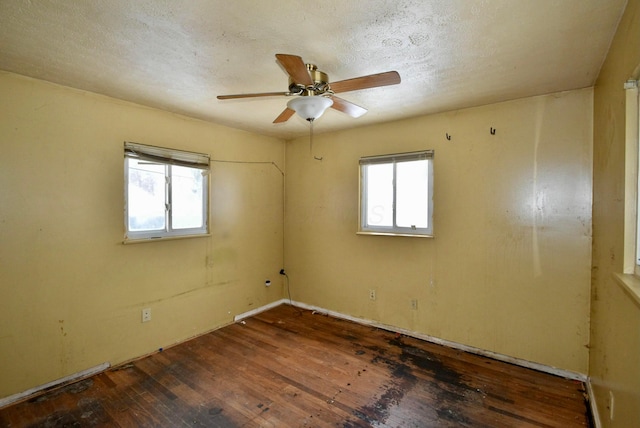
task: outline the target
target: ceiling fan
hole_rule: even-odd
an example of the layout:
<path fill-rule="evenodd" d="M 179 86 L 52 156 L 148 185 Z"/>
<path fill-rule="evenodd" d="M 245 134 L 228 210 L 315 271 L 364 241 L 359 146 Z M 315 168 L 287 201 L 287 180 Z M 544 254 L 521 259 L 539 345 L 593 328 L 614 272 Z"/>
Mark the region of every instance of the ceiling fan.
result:
<path fill-rule="evenodd" d="M 301 57 L 295 55 L 281 54 L 276 54 L 276 59 L 282 66 L 289 76 L 289 92 L 273 92 L 226 95 L 216 96 L 221 100 L 257 97 L 282 96 L 293 96 L 294 98 L 288 102 L 284 111 L 272 123 L 280 123 L 285 122 L 297 112 L 304 119 L 312 122 L 323 114 L 326 109 L 330 107 L 355 118 L 362 116 L 368 110 L 362 107 L 338 97 L 334 94 L 344 92 L 398 84 L 401 80 L 398 72 L 392 71 L 364 76 L 330 83 L 327 74 L 319 70 L 315 64 L 305 64 Z"/>

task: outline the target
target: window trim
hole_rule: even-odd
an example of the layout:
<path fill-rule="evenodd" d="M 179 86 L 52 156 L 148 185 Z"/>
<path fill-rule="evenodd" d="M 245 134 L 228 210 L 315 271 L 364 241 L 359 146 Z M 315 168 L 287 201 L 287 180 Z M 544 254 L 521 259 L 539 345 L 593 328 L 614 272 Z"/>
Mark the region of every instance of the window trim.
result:
<path fill-rule="evenodd" d="M 623 272 L 613 272 L 614 279 L 635 303 L 640 306 L 640 255 L 640 176 L 639 172 L 640 164 L 640 97 L 638 80 L 640 73 L 636 73 L 634 78 L 624 83 L 625 97 L 625 140 L 624 207 L 623 268 Z"/>
<path fill-rule="evenodd" d="M 629 80 L 624 84 L 625 94 L 625 166 L 625 199 L 624 208 L 625 212 L 623 273 L 639 275 L 640 271 L 637 262 L 639 241 L 638 236 L 639 229 L 638 224 L 638 193 L 639 189 L 638 172 L 639 147 L 638 134 L 638 85 L 636 80 Z"/>
<path fill-rule="evenodd" d="M 210 205 L 209 184 L 210 158 L 208 154 L 192 152 L 146 145 L 130 142 L 124 142 L 124 226 L 125 234 L 124 243 L 133 243 L 163 240 L 170 240 L 197 237 L 209 236 L 209 221 Z M 178 166 L 193 168 L 202 170 L 203 178 L 203 203 L 202 210 L 203 226 L 198 228 L 176 229 L 171 228 L 171 207 L 168 202 L 165 214 L 167 219 L 164 230 L 142 231 L 129 231 L 128 193 L 129 175 L 129 159 L 146 160 L 152 162 L 156 162 L 165 166 L 165 178 L 171 177 L 171 167 Z M 172 196 L 172 185 L 168 179 L 165 192 L 170 201 Z"/>
<path fill-rule="evenodd" d="M 434 150 L 421 150 L 423 151 L 410 152 L 382 155 L 368 156 L 360 158 L 359 163 L 359 186 L 358 227 L 357 234 L 363 235 L 399 236 L 412 237 L 433 238 L 433 188 L 434 168 L 433 164 Z M 366 224 L 366 213 L 365 209 L 366 203 L 366 195 L 364 191 L 366 185 L 365 166 L 369 165 L 394 163 L 394 177 L 395 179 L 395 165 L 399 162 L 414 161 L 416 160 L 428 160 L 428 227 L 415 229 L 405 227 L 391 226 L 372 226 Z M 393 204 L 395 207 L 396 190 L 394 179 L 393 189 Z"/>

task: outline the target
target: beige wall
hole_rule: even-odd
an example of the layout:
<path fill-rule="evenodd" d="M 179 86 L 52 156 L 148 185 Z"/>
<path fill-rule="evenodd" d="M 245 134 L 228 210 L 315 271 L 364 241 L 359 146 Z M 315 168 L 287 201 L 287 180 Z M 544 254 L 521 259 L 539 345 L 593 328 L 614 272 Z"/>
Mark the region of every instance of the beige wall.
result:
<path fill-rule="evenodd" d="M 628 427 L 640 425 L 640 306 L 624 291 L 613 277 L 613 273 L 623 273 L 623 230 L 625 190 L 624 186 L 625 170 L 625 95 L 623 84 L 627 79 L 640 77 L 637 70 L 640 65 L 640 0 L 630 0 L 628 4 L 595 87 L 594 96 L 594 197 L 593 220 L 594 233 L 593 254 L 593 287 L 591 319 L 591 346 L 590 373 L 602 422 L 605 427 Z M 614 394 L 615 412 L 613 421 L 609 419 L 609 390 Z"/>
<path fill-rule="evenodd" d="M 315 160 L 310 156 L 307 137 L 286 143 L 287 175 L 283 242 L 283 176 L 273 164 L 214 163 L 212 173 L 212 237 L 123 246 L 123 181 L 122 144 L 124 140 L 210 153 L 214 159 L 274 163 L 284 170 L 283 142 L 9 74 L 0 74 L 0 398 L 107 361 L 114 364 L 164 347 L 232 321 L 233 316 L 284 297 L 278 271 L 284 264 L 290 277 L 292 299 L 515 357 L 591 375 L 604 426 L 628 426 L 640 419 L 640 309 L 611 277 L 622 270 L 624 150 L 624 82 L 640 63 L 640 0 L 631 0 L 595 88 L 531 98 L 387 124 L 315 136 Z M 435 239 L 356 236 L 359 156 L 435 148 Z M 593 194 L 593 285 L 590 302 L 591 190 Z M 608 390 L 616 396 L 616 419 L 608 421 Z M 153 321 L 142 325 L 139 310 L 152 307 Z M 375 303 L 367 298 L 371 287 L 378 292 Z M 418 310 L 410 310 L 410 299 L 418 299 Z M 270 289 L 263 286 L 266 277 L 275 283 Z"/>
<path fill-rule="evenodd" d="M 285 258 L 294 300 L 475 347 L 584 374 L 588 365 L 591 244 L 592 89 L 583 89 L 340 132 L 314 136 L 314 155 L 324 159 L 320 162 L 310 157 L 308 137 L 287 143 Z M 358 160 L 361 156 L 435 149 L 435 239 L 356 235 L 358 199 Z M 369 301 L 368 289 L 377 290 L 377 301 Z M 411 310 L 410 299 L 418 299 L 418 310 Z M 314 127 L 321 130 L 324 116 Z M 490 134 L 490 126 L 497 129 L 495 136 Z"/>
<path fill-rule="evenodd" d="M 283 142 L 26 78 L 0 72 L 0 344 L 0 399 L 107 361 L 114 364 L 162 348 L 232 321 L 234 315 L 282 298 L 282 283 L 278 274 L 283 262 L 283 176 L 273 164 L 212 164 L 212 237 L 128 245 L 123 245 L 123 140 L 212 154 L 212 158 L 238 161 L 273 162 L 284 169 Z M 141 308 L 152 308 L 152 322 L 141 324 Z M 263 286 L 266 278 L 274 280 L 271 289 Z"/>

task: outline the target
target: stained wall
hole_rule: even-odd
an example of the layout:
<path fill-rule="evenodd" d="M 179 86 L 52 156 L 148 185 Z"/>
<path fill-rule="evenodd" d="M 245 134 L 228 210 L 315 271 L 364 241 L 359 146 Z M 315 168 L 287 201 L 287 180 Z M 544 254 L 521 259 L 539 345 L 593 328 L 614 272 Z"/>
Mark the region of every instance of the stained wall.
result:
<path fill-rule="evenodd" d="M 315 135 L 312 154 L 308 137 L 287 143 L 285 264 L 290 276 L 292 299 L 331 310 L 486 350 L 583 374 L 588 370 L 589 320 L 591 262 L 592 88 L 558 93 L 344 131 Z M 434 149 L 434 238 L 422 238 L 357 235 L 358 209 L 359 157 L 413 151 Z M 376 301 L 369 300 L 369 289 L 376 290 Z M 418 300 L 418 310 L 411 309 L 412 299 Z M 323 116 L 315 125 L 316 130 L 322 127 Z"/>
<path fill-rule="evenodd" d="M 603 427 L 628 427 L 640 425 L 640 296 L 637 290 L 635 295 L 617 279 L 619 274 L 625 274 L 625 236 L 629 231 L 625 232 L 625 200 L 635 193 L 634 185 L 625 186 L 626 99 L 624 85 L 626 80 L 640 78 L 640 0 L 630 0 L 627 6 L 594 89 L 594 135 L 593 280 L 591 322 L 590 374 Z M 628 274 L 629 283 L 640 290 L 640 280 Z M 611 415 L 611 396 L 613 396 L 613 419 Z"/>
<path fill-rule="evenodd" d="M 234 321 L 233 316 L 282 298 L 283 289 L 277 275 L 282 265 L 283 243 L 283 185 L 284 149 L 282 140 L 256 135 L 7 73 L 0 73 L 0 300 L 0 397 L 6 397 L 106 362 L 114 364 L 141 356 Z M 212 162 L 211 173 L 211 237 L 124 245 L 124 184 L 123 141 L 128 141 L 211 154 L 212 159 L 247 163 Z M 152 308 L 152 321 L 141 324 L 141 308 Z M 269 289 L 264 285 L 267 278 L 275 280 Z"/>

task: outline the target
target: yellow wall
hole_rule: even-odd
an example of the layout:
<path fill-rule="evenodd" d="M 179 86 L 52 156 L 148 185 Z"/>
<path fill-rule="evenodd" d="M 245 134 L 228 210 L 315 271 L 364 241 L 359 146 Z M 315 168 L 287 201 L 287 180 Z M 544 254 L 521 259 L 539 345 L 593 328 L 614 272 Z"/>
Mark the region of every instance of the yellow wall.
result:
<path fill-rule="evenodd" d="M 288 143 L 10 74 L 0 71 L 0 397 L 7 396 L 107 361 L 116 364 L 231 322 L 233 316 L 284 297 L 278 270 L 286 266 L 294 300 L 519 358 L 591 375 L 605 426 L 626 426 L 640 418 L 640 309 L 614 281 L 611 274 L 622 270 L 624 150 L 624 82 L 640 63 L 640 0 L 630 0 L 595 90 L 584 89 L 315 136 L 315 154 L 324 160 L 313 160 L 306 137 Z M 215 159 L 268 163 L 214 163 L 212 171 L 212 237 L 123 246 L 123 140 L 208 153 Z M 362 156 L 435 148 L 435 239 L 356 235 L 358 200 L 358 159 Z M 608 422 L 606 405 L 609 389 L 616 396 L 616 420 Z M 283 175 L 271 162 L 283 169 L 287 151 L 286 206 L 283 219 Z M 593 188 L 593 290 L 591 282 L 591 193 Z M 153 321 L 141 324 L 139 311 L 151 306 Z M 377 301 L 369 301 L 368 289 L 376 289 Z M 411 310 L 410 299 L 418 299 L 418 310 Z M 263 286 L 267 277 L 275 283 L 270 289 Z"/>
<path fill-rule="evenodd" d="M 123 140 L 211 154 L 212 158 L 238 161 L 273 162 L 284 169 L 284 143 L 280 140 L 259 136 L 6 73 L 0 75 L 0 397 L 11 395 L 108 361 L 115 364 L 162 348 L 232 321 L 234 315 L 282 298 L 282 285 L 278 274 L 283 262 L 283 175 L 271 164 L 214 163 L 212 167 L 212 237 L 128 245 L 123 245 Z M 141 324 L 141 308 L 152 308 L 152 322 Z M 269 289 L 263 285 L 267 277 L 275 282 Z"/>
<path fill-rule="evenodd" d="M 591 249 L 592 89 L 583 89 L 339 132 L 314 136 L 314 155 L 324 159 L 318 162 L 310 155 L 308 137 L 287 143 L 285 261 L 294 300 L 475 347 L 576 372 L 587 373 L 588 360 Z M 422 150 L 435 149 L 435 190 L 434 239 L 356 235 L 358 212 L 358 159 L 362 156 Z M 377 301 L 369 301 L 368 289 L 377 290 Z M 411 310 L 410 299 L 418 299 L 418 310 Z M 321 130 L 323 120 L 329 120 L 328 113 L 314 125 Z M 490 135 L 490 127 L 496 128 L 496 135 Z"/>
<path fill-rule="evenodd" d="M 637 68 L 640 64 L 640 0 L 629 0 L 627 7 L 595 87 L 594 96 L 594 136 L 593 289 L 591 319 L 591 346 L 590 373 L 602 422 L 605 427 L 628 427 L 640 425 L 640 306 L 624 291 L 613 277 L 613 273 L 623 273 L 623 242 L 625 157 L 625 95 L 623 84 L 627 79 L 639 77 Z M 614 421 L 609 420 L 609 391 L 613 391 L 615 404 Z"/>

